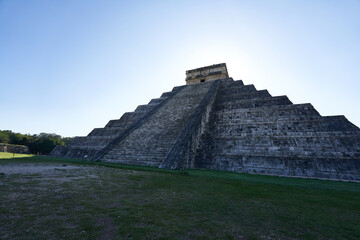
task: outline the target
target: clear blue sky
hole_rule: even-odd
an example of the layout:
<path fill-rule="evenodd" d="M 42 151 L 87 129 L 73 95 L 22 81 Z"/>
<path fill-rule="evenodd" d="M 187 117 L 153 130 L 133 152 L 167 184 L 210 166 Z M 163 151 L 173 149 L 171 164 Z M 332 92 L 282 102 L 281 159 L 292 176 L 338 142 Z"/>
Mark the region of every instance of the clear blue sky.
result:
<path fill-rule="evenodd" d="M 125 111 L 132 111 L 140 104 L 145 104 L 176 86 L 185 84 L 185 70 L 223 62 L 227 63 L 229 74 L 236 80 L 241 79 L 247 84 L 253 84 L 259 89 L 268 89 L 272 95 L 287 95 L 295 103 L 312 103 L 322 115 L 344 115 L 353 123 L 360 127 L 360 0 L 333 0 L 235 1 L 173 1 L 169 0 L 153 1 L 31 0 L 0 0 L 0 129 L 32 134 L 44 132 L 70 136 L 87 135 L 94 127 L 103 127 L 110 119 L 118 119 Z"/>

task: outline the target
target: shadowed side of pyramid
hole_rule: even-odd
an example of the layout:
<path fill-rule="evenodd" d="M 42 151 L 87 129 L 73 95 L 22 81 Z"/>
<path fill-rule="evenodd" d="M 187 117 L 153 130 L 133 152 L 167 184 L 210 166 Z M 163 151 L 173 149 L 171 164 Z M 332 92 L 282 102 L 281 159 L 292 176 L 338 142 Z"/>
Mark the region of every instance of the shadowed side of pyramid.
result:
<path fill-rule="evenodd" d="M 197 152 L 194 167 L 252 173 L 263 174 L 354 180 L 360 180 L 360 129 L 347 120 L 344 116 L 321 117 L 311 104 L 294 104 L 285 96 L 272 97 L 266 90 L 257 91 L 253 85 L 244 85 L 239 81 L 228 81 L 220 84 L 205 132 L 202 136 L 200 145 Z"/>

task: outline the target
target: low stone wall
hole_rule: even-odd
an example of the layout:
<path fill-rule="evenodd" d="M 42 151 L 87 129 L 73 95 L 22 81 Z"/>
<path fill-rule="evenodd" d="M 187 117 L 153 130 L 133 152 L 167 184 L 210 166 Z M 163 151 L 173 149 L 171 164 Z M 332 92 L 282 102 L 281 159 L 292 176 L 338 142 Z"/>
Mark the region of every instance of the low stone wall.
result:
<path fill-rule="evenodd" d="M 30 152 L 27 146 L 18 145 L 6 144 L 0 144 L 0 152 L 7 152 L 14 153 L 29 154 Z"/>

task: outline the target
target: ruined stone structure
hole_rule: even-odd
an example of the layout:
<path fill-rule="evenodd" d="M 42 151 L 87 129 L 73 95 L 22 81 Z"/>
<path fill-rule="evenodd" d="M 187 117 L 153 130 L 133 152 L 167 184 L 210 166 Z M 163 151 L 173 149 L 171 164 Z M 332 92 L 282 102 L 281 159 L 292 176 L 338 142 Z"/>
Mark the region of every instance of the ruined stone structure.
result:
<path fill-rule="evenodd" d="M 216 80 L 229 78 L 225 62 L 221 64 L 218 64 L 210 66 L 195 69 L 186 71 L 186 84 L 190 84 L 203 82 L 214 81 Z"/>
<path fill-rule="evenodd" d="M 244 85 L 241 80 L 237 81 L 229 78 L 225 63 L 186 71 L 186 85 L 176 87 L 170 92 L 163 93 L 160 98 L 152 99 L 148 104 L 138 106 L 134 112 L 124 114 L 120 119 L 112 120 L 103 128 L 94 129 L 88 136 L 75 138 L 68 146 L 56 146 L 51 155 L 63 157 L 83 158 L 108 162 L 154 166 L 162 168 L 176 169 L 183 168 L 203 168 L 261 174 L 352 180 L 360 181 L 360 129 L 351 123 L 343 116 L 322 117 L 311 104 L 294 104 L 285 96 L 271 96 L 267 90 L 258 90 L 252 85 Z"/>
<path fill-rule="evenodd" d="M 18 153 L 21 154 L 29 154 L 30 152 L 27 146 L 21 145 L 16 145 L 10 144 L 0 143 L 0 152 Z"/>

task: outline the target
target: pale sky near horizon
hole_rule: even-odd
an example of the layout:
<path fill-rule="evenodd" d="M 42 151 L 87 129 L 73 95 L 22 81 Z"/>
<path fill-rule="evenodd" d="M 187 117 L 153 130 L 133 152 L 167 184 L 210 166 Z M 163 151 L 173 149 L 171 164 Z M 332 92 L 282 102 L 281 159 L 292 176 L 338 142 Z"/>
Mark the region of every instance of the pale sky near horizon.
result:
<path fill-rule="evenodd" d="M 10 130 L 23 133 L 36 134 L 41 132 L 56 133 L 67 137 L 87 135 L 94 127 L 104 127 L 109 120 L 120 118 L 124 112 L 133 111 L 139 104 L 145 104 L 176 86 L 185 84 L 185 70 L 226 62 L 230 76 L 237 80 L 242 79 L 245 84 L 254 84 L 257 89 L 268 89 L 273 96 L 287 95 L 293 103 L 312 103 L 322 116 L 344 115 L 355 125 L 360 126 L 360 0 L 302 0 L 244 1 L 238 0 L 208 1 L 151 1 L 35 0 L 0 0 L 0 130 Z"/>

